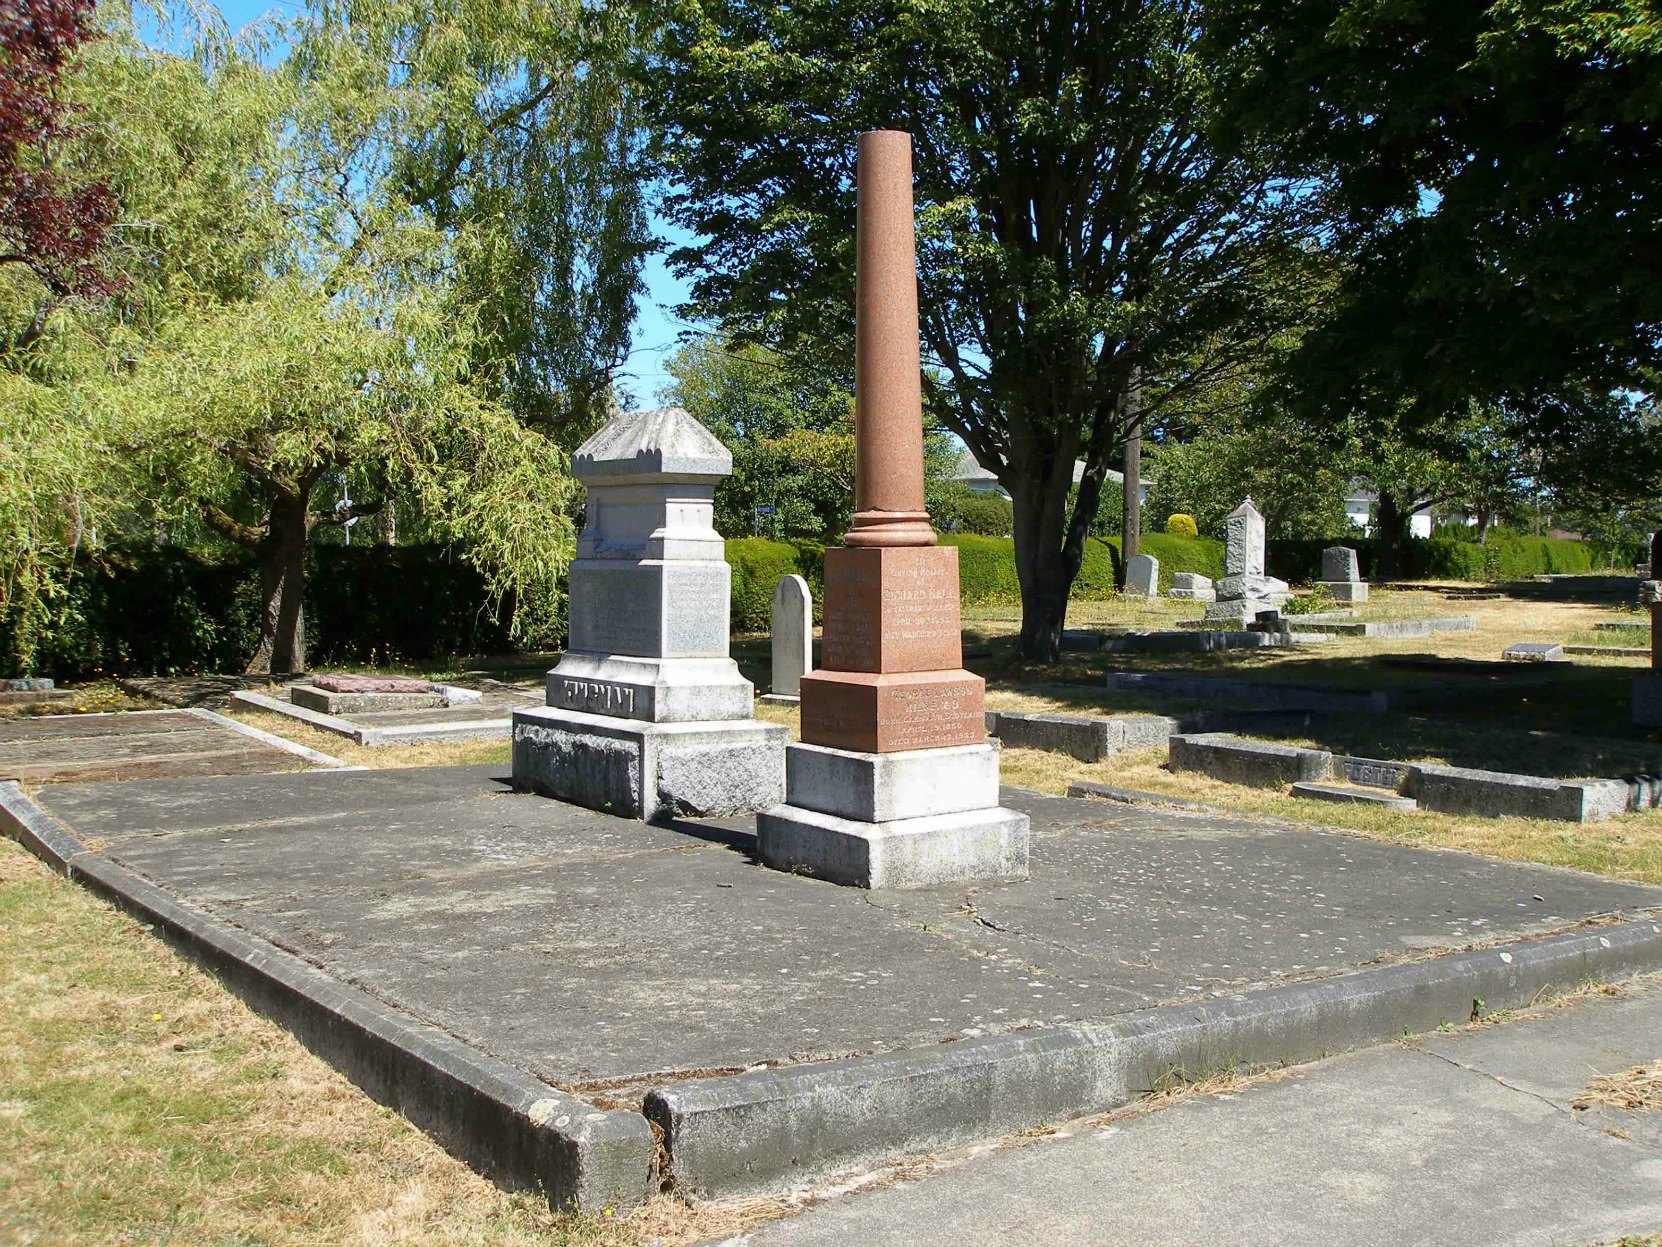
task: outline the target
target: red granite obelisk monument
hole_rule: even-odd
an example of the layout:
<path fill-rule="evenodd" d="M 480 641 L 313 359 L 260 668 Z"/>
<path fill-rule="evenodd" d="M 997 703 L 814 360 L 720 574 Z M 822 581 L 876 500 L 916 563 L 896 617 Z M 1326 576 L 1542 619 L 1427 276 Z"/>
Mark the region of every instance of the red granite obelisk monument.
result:
<path fill-rule="evenodd" d="M 843 546 L 826 550 L 821 668 L 801 679 L 802 744 L 787 753 L 787 804 L 765 813 L 758 822 L 762 856 L 770 864 L 862 886 L 912 886 L 975 878 L 1026 877 L 1027 819 L 997 805 L 997 746 L 985 737 L 983 679 L 963 669 L 957 549 L 938 545 L 924 504 L 923 433 L 909 134 L 876 130 L 860 136 L 857 172 L 856 407 L 856 510 Z"/>
<path fill-rule="evenodd" d="M 957 549 L 938 545 L 924 502 L 923 433 L 909 136 L 902 131 L 876 131 L 861 135 L 857 171 L 856 388 L 856 510 L 843 546 L 825 553 L 823 665 L 801 684 L 803 741 L 848 750 L 883 752 L 984 742 L 984 680 L 962 669 Z"/>

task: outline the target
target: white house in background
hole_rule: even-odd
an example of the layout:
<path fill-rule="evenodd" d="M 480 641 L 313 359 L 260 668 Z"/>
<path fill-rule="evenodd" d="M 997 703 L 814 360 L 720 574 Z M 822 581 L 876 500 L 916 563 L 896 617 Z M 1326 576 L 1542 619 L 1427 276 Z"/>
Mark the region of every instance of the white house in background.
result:
<path fill-rule="evenodd" d="M 1372 535 L 1375 513 L 1379 498 L 1377 491 L 1369 482 L 1357 479 L 1350 482 L 1345 501 L 1346 514 L 1351 523 L 1365 534 Z M 1476 524 L 1475 518 L 1462 512 L 1435 512 L 1428 506 L 1414 512 L 1409 519 L 1410 534 L 1414 537 L 1427 538 L 1431 536 L 1436 523 L 1460 523 L 1471 526 Z"/>
<path fill-rule="evenodd" d="M 1008 500 L 1009 494 L 998 482 L 994 475 L 979 464 L 972 453 L 966 449 L 961 452 L 950 479 L 975 492 L 995 493 Z M 1084 473 L 1085 465 L 1083 460 L 1076 460 L 1073 467 L 1073 484 L 1078 485 Z M 1140 483 L 1141 501 L 1146 504 L 1152 483 L 1145 477 Z M 1123 486 L 1123 473 L 1109 469 L 1106 474 L 1108 479 Z"/>

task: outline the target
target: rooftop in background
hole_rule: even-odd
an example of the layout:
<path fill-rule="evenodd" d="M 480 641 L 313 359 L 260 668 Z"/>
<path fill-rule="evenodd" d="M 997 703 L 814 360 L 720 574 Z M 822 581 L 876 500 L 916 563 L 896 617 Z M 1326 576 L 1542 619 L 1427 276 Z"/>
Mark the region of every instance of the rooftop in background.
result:
<path fill-rule="evenodd" d="M 976 492 L 995 492 L 1008 499 L 1009 493 L 999 485 L 995 476 L 977 462 L 972 452 L 965 448 L 960 455 L 950 479 Z M 1073 482 L 1076 486 L 1082 478 L 1085 470 L 1085 461 L 1076 459 L 1073 470 Z M 1110 469 L 1106 474 L 1108 481 L 1123 485 L 1124 476 L 1121 472 Z M 1141 483 L 1142 499 L 1146 504 L 1148 492 L 1153 482 L 1146 474 Z"/>

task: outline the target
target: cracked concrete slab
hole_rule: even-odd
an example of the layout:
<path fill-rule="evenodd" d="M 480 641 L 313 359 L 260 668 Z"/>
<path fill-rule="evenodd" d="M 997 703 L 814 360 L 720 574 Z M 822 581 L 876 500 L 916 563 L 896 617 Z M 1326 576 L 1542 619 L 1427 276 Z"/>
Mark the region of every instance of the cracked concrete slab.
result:
<path fill-rule="evenodd" d="M 757 866 L 746 821 L 654 827 L 507 790 L 500 766 L 45 786 L 38 799 L 78 836 L 145 878 L 482 1049 L 566 1087 L 913 1047 L 1064 1021 L 1087 1021 L 1173 1000 L 1213 997 L 1489 940 L 1544 934 L 1598 915 L 1662 908 L 1662 890 L 1579 874 L 1251 822 L 1009 792 L 1004 799 L 1033 816 L 1033 879 L 1017 885 L 867 894 Z"/>
<path fill-rule="evenodd" d="M 1589 1124 L 1634 1136 L 1662 1150 L 1662 1112 L 1628 1112 L 1600 1103 L 1578 1108 L 1592 1078 L 1617 1074 L 1637 1066 L 1662 1064 L 1662 982 L 1609 999 L 1594 998 L 1593 1006 L 1549 1011 L 1490 1028 L 1417 1037 L 1414 1046 L 1507 1087 L 1536 1096 Z"/>

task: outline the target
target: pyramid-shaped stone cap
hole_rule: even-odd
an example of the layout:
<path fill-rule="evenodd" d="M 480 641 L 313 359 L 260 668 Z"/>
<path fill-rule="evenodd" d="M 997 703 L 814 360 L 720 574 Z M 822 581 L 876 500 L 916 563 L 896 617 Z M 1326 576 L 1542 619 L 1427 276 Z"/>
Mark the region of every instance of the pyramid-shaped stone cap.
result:
<path fill-rule="evenodd" d="M 643 412 L 619 412 L 578 448 L 573 457 L 573 476 L 582 481 L 666 476 L 722 478 L 732 474 L 732 454 L 714 435 L 682 408 L 669 407 Z"/>
<path fill-rule="evenodd" d="M 1262 518 L 1250 495 L 1234 510 L 1230 513 L 1228 518 L 1247 515 L 1256 515 Z"/>

